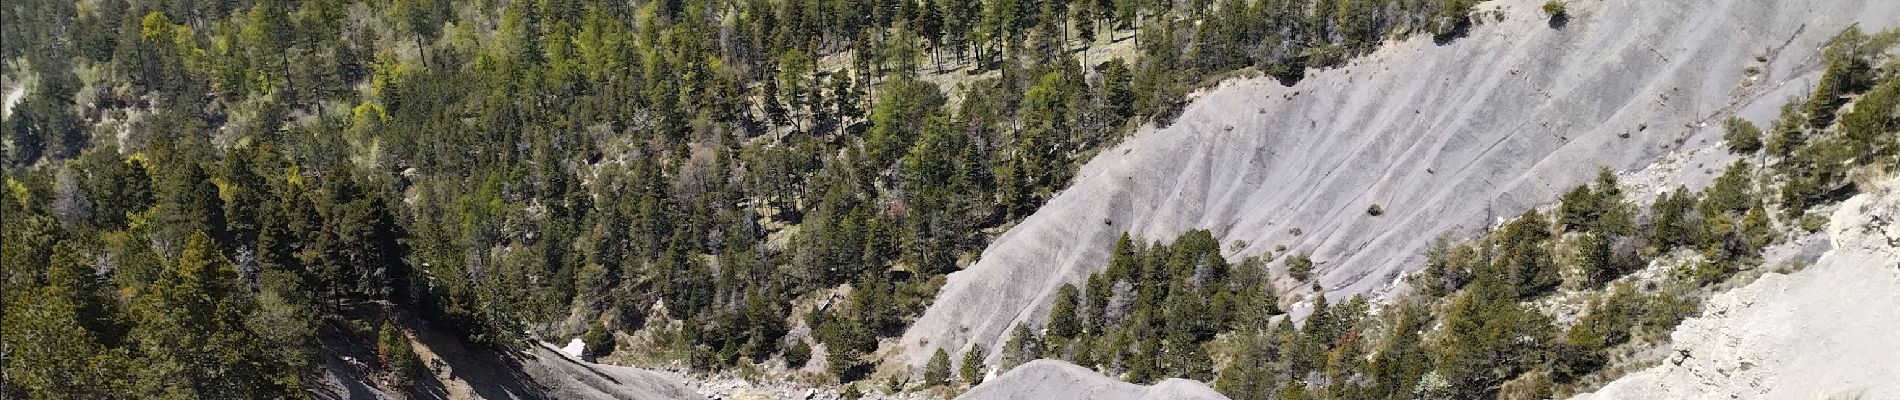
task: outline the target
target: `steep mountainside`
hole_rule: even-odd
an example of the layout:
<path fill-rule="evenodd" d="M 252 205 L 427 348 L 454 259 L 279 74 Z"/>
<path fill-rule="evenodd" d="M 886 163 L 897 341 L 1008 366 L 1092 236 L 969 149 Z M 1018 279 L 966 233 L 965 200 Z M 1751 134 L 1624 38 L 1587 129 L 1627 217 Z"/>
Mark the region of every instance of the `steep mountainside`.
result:
<path fill-rule="evenodd" d="M 1832 248 L 1811 266 L 1794 273 L 1769 275 L 1747 286 L 1714 297 L 1701 317 L 1686 320 L 1672 335 L 1673 352 L 1668 362 L 1623 378 L 1582 399 L 1639 399 L 1706 398 L 1761 399 L 1855 397 L 1873 399 L 1900 397 L 1900 357 L 1900 340 L 1895 340 L 1892 330 L 1900 321 L 1900 228 L 1894 225 L 1900 218 L 1900 180 L 1890 180 L 1882 188 L 1874 188 L 1845 202 L 1832 214 L 1827 232 Z"/>
<path fill-rule="evenodd" d="M 1190 228 L 1209 228 L 1235 255 L 1312 253 L 1318 281 L 1335 296 L 1380 291 L 1422 260 L 1422 249 L 1440 234 L 1471 233 L 1490 215 L 1512 215 L 1589 179 L 1599 166 L 1620 170 L 1642 167 L 1669 153 L 1709 146 L 1720 138 L 1720 118 L 1737 111 L 1760 113 L 1811 87 L 1823 41 L 1851 25 L 1874 29 L 1894 25 L 1900 3 L 1876 1 L 1772 2 L 1733 0 L 1666 2 L 1629 0 L 1572 2 L 1569 23 L 1553 29 L 1530 0 L 1508 0 L 1482 4 L 1486 17 L 1463 38 L 1441 46 L 1423 38 L 1393 44 L 1349 66 L 1314 73 L 1290 88 L 1265 79 L 1240 80 L 1201 94 L 1172 127 L 1146 129 L 1086 164 L 1071 187 L 988 247 L 979 262 L 951 276 L 933 304 L 903 337 L 905 362 L 921 365 L 938 347 L 960 352 L 974 343 L 997 349 L 1017 322 L 1038 323 L 1062 283 L 1076 283 L 1105 264 L 1109 245 L 1123 232 L 1146 238 L 1172 237 Z"/>

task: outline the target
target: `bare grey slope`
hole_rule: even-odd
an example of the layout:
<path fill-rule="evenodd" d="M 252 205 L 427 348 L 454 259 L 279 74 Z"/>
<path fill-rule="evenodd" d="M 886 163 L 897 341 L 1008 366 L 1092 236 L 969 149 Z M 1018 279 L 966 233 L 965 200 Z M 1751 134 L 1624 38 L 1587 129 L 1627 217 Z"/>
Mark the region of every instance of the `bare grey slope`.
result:
<path fill-rule="evenodd" d="M 1813 266 L 1788 275 L 1770 274 L 1747 286 L 1713 297 L 1700 317 L 1687 320 L 1671 335 L 1674 353 L 1668 362 L 1627 376 L 1582 399 L 1747 399 L 1900 398 L 1900 338 L 1892 331 L 1900 325 L 1900 224 L 1900 178 L 1846 201 L 1832 216 L 1827 233 L 1832 246 Z"/>
<path fill-rule="evenodd" d="M 1057 360 L 1036 360 L 1022 365 L 990 381 L 975 387 L 957 399 L 962 400 L 1053 400 L 1076 399 L 1111 400 L 1226 400 L 1228 399 L 1199 382 L 1181 379 L 1168 379 L 1151 386 L 1143 386 L 1107 377 L 1086 368 Z"/>
<path fill-rule="evenodd" d="M 1103 268 L 1108 246 L 1124 231 L 1149 239 L 1165 239 L 1194 228 L 1212 229 L 1234 255 L 1255 255 L 1284 244 L 1290 252 L 1311 251 L 1318 264 L 1315 274 L 1333 296 L 1377 291 L 1420 262 L 1422 251 L 1440 233 L 1467 233 L 1482 225 L 1488 211 L 1503 217 L 1555 199 L 1560 192 L 1590 179 L 1599 165 L 1621 170 L 1644 166 L 1670 152 L 1719 138 L 1719 118 L 1739 110 L 1762 111 L 1754 102 L 1780 104 L 1791 91 L 1776 88 L 1811 85 L 1818 52 L 1827 38 L 1854 24 L 1875 28 L 1894 25 L 1900 2 L 1873 0 L 1807 1 L 1725 0 L 1674 1 L 1620 0 L 1570 2 L 1572 21 L 1562 29 L 1548 28 L 1536 0 L 1501 0 L 1480 4 L 1486 22 L 1452 44 L 1437 46 L 1424 37 L 1393 43 L 1347 67 L 1317 72 L 1290 89 L 1266 80 L 1239 80 L 1201 94 L 1171 128 L 1145 129 L 1084 166 L 1072 186 L 992 244 L 975 265 L 951 275 L 933 304 L 900 341 L 904 362 L 920 364 L 939 346 L 958 352 L 977 342 L 996 350 L 1016 322 L 1039 321 L 1056 289 Z M 1759 57 L 1769 60 L 1758 75 L 1744 73 Z M 1366 213 L 1376 203 L 1385 210 L 1380 217 Z M 1505 14 L 1502 23 L 1490 16 L 1494 8 Z"/>
<path fill-rule="evenodd" d="M 705 399 L 675 376 L 638 368 L 590 363 L 567 355 L 543 343 L 537 342 L 522 351 L 499 354 L 493 351 L 468 347 L 442 332 L 426 328 L 418 331 L 412 344 L 424 361 L 429 373 L 417 378 L 411 395 L 398 395 L 382 391 L 353 363 L 338 357 L 328 357 L 310 393 L 315 399 L 360 399 L 373 400 L 402 398 L 459 400 L 464 399 L 514 400 L 537 399 L 593 399 L 672 400 Z"/>

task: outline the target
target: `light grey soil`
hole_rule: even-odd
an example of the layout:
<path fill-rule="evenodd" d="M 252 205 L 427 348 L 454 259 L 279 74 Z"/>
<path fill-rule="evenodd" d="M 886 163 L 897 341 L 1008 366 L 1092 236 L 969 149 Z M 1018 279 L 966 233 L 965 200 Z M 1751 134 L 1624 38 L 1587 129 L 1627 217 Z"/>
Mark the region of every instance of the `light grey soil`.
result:
<path fill-rule="evenodd" d="M 1054 400 L 1077 399 L 1118 400 L 1225 400 L 1227 399 L 1198 381 L 1179 379 L 1168 379 L 1151 386 L 1145 386 L 1124 382 L 1063 361 L 1049 360 L 1037 360 L 1022 365 L 994 379 L 977 386 L 957 399 L 962 400 Z"/>
<path fill-rule="evenodd" d="M 491 400 L 580 399 L 680 400 L 705 398 L 686 385 L 676 376 L 637 368 L 591 363 L 567 355 L 547 344 L 537 342 L 528 349 L 507 354 L 466 347 L 448 335 L 426 328 L 412 332 L 411 346 L 422 359 L 429 374 L 416 379 L 413 391 L 394 391 L 376 377 L 365 375 L 374 354 L 345 348 L 348 344 L 326 343 L 337 354 L 359 354 L 360 358 L 347 356 L 329 357 L 313 386 L 311 397 L 321 399 L 486 399 Z M 418 321 L 407 326 L 420 326 Z"/>

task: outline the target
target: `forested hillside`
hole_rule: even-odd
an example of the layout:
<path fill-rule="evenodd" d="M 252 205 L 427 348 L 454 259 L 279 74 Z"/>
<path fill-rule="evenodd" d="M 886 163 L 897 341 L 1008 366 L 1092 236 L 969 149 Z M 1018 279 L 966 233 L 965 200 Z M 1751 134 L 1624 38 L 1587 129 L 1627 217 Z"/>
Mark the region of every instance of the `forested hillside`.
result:
<path fill-rule="evenodd" d="M 793 323 L 811 323 L 835 379 L 851 381 L 867 373 L 878 338 L 894 336 L 924 307 L 946 273 L 969 261 L 988 239 L 984 230 L 1010 225 L 1066 185 L 1076 163 L 1135 123 L 1167 120 L 1186 92 L 1204 80 L 1243 68 L 1289 79 L 1369 50 L 1384 38 L 1426 32 L 1450 41 L 1472 22 L 1470 1 L 1137 1 L 679 0 L 624 2 L 578 1 L 315 0 L 210 1 L 20 0 L 0 6 L 4 87 L 25 93 L 4 118 L 4 270 L 6 395 L 23 398 L 273 398 L 301 392 L 330 342 L 355 342 L 379 351 L 366 367 L 397 388 L 421 373 L 394 315 L 411 315 L 489 349 L 519 348 L 533 339 L 595 331 L 635 331 L 685 321 L 666 334 L 691 366 L 707 371 L 760 362 L 810 344 L 786 334 Z M 842 303 L 798 322 L 792 300 L 850 287 Z M 1131 57 L 1083 62 L 1081 49 L 1129 39 L 1139 51 Z M 925 76 L 950 77 L 955 86 L 929 84 Z"/>

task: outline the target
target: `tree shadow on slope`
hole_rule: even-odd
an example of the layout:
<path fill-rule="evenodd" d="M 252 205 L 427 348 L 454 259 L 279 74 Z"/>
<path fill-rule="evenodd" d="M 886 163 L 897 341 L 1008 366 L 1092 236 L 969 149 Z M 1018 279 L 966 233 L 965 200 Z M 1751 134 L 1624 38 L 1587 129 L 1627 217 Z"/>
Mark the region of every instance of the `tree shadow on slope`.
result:
<path fill-rule="evenodd" d="M 1452 20 L 1440 21 L 1436 27 L 1434 27 L 1433 38 L 1434 44 L 1441 46 L 1446 45 L 1468 36 L 1471 30 L 1472 24 L 1469 18 L 1449 18 Z"/>
<path fill-rule="evenodd" d="M 325 339 L 324 344 L 327 354 L 324 355 L 322 368 L 335 380 L 335 387 L 312 387 L 307 392 L 311 399 L 326 400 L 363 399 L 379 399 L 388 396 L 375 386 L 362 368 L 358 368 L 362 355 L 345 355 L 350 353 L 336 350 L 340 347 L 333 345 L 332 341 Z"/>
<path fill-rule="evenodd" d="M 430 372 L 419 386 L 428 387 L 431 382 L 438 391 L 445 385 L 435 373 L 446 370 L 449 378 L 465 382 L 479 399 L 538 399 L 547 398 L 547 389 L 534 382 L 532 377 L 524 371 L 524 354 L 508 349 L 489 349 L 478 346 L 471 347 L 454 336 L 430 326 L 423 320 L 411 317 L 405 319 L 406 325 L 411 327 L 416 339 L 435 355 L 432 359 L 424 360 Z"/>

